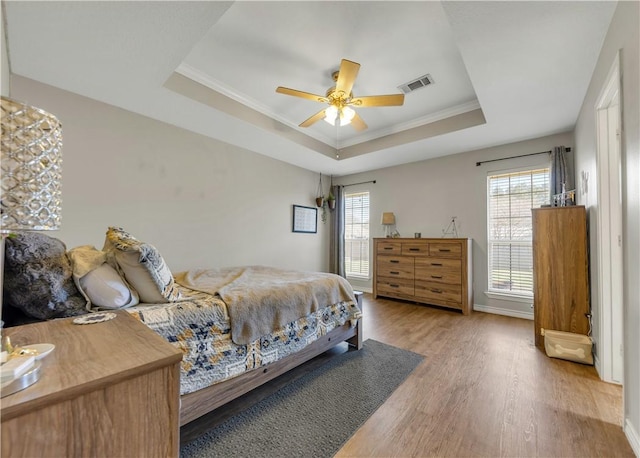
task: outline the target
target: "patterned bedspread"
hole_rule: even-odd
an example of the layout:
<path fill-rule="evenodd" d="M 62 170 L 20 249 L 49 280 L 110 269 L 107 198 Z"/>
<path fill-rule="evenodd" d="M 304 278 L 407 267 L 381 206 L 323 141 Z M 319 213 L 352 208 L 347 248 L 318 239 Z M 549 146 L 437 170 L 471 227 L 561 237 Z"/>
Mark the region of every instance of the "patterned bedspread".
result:
<path fill-rule="evenodd" d="M 303 348 L 335 328 L 351 320 L 353 325 L 362 314 L 354 302 L 348 301 L 330 305 L 294 322 L 287 324 L 283 329 L 255 340 L 246 345 L 237 345 L 232 342 L 230 332 L 230 323 L 226 305 L 219 297 L 207 293 L 194 291 L 184 288 L 184 301 L 165 304 L 142 304 L 125 309 L 130 313 L 163 337 L 183 353 L 183 359 L 181 363 L 181 395 L 193 392 L 213 384 L 278 360 Z"/>

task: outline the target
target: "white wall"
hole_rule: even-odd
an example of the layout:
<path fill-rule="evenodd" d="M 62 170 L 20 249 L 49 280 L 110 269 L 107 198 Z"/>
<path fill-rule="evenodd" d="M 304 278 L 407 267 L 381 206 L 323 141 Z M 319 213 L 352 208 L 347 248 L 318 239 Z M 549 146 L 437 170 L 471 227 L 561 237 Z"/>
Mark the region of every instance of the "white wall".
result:
<path fill-rule="evenodd" d="M 414 232 L 421 232 L 422 237 L 441 237 L 453 216 L 457 216 L 458 236 L 473 238 L 473 249 L 474 303 L 477 308 L 513 316 L 533 318 L 531 302 L 518 302 L 493 299 L 486 296 L 487 284 L 487 226 L 486 183 L 487 175 L 493 172 L 529 166 L 549 166 L 549 158 L 546 154 L 494 162 L 476 166 L 476 162 L 551 150 L 555 146 L 572 147 L 573 139 L 571 132 L 537 139 L 438 158 L 339 178 L 337 183 L 345 184 L 376 180 L 376 184 L 369 184 L 346 188 L 347 192 L 369 190 L 371 194 L 371 237 L 384 237 L 384 231 L 380 223 L 382 212 L 395 212 L 398 233 L 404 237 L 413 237 Z M 364 282 L 350 280 L 355 288 L 371 290 L 371 280 Z"/>
<path fill-rule="evenodd" d="M 174 272 L 191 268 L 259 264 L 306 270 L 326 270 L 328 266 L 328 226 L 319 221 L 317 234 L 292 233 L 292 204 L 313 206 L 318 180 L 318 174 L 108 105 L 21 77 L 12 75 L 12 96 L 49 111 L 61 120 L 63 127 L 63 198 L 61 231 L 49 234 L 64 241 L 68 248 L 85 244 L 102 248 L 106 229 L 111 225 L 121 226 L 138 238 L 156 246 Z"/>
<path fill-rule="evenodd" d="M 0 10 L 0 50 L 1 48 L 0 57 L 0 95 L 5 96 L 10 96 L 10 72 L 8 54 L 5 34 L 4 13 L 4 5 L 1 5 Z"/>
<path fill-rule="evenodd" d="M 0 3 L 0 82 L 0 95 L 9 97 L 10 93 L 9 91 L 10 87 L 10 70 L 8 62 L 7 44 L 5 38 L 4 15 L 4 5 Z M 4 272 L 4 238 L 0 242 L 0 272 Z M 0 290 L 2 289 L 3 279 L 1 274 L 0 277 Z M 0 294 L 0 315 L 2 310 L 2 298 Z"/>
<path fill-rule="evenodd" d="M 575 128 L 576 160 L 576 172 L 585 171 L 589 173 L 589 194 L 579 197 L 589 208 L 591 227 L 595 229 L 598 209 L 596 163 L 596 127 L 595 104 L 617 53 L 621 52 L 623 130 L 621 138 L 622 158 L 624 285 L 624 399 L 625 431 L 636 454 L 640 455 L 640 220 L 640 97 L 639 88 L 640 74 L 639 70 L 640 40 L 640 3 L 621 1 L 617 7 L 602 49 Z M 598 305 L 599 286 L 595 280 L 597 272 L 592 263 L 592 303 L 595 311 Z M 592 229 L 590 238 L 592 262 L 596 253 L 596 231 Z M 599 317 L 594 316 L 594 337 L 598 339 Z"/>

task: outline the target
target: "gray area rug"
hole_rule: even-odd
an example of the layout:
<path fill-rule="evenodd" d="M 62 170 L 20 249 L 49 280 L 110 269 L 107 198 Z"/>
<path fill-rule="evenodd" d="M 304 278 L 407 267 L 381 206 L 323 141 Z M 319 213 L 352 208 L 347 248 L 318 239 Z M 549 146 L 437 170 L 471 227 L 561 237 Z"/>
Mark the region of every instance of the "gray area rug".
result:
<path fill-rule="evenodd" d="M 240 457 L 244 458 L 263 457 L 331 457 L 397 388 L 424 358 L 420 355 L 373 340 L 366 340 L 361 350 L 342 353 L 315 370 L 292 382 L 247 410 L 229 419 L 181 448 L 180 454 L 182 458 L 201 457 Z"/>

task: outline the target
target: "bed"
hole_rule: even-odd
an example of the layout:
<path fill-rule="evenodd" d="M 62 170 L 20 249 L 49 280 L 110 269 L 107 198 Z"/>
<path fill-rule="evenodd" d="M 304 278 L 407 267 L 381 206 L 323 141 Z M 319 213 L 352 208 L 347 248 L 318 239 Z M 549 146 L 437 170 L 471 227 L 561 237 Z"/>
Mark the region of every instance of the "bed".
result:
<path fill-rule="evenodd" d="M 361 349 L 361 313 L 351 289 L 348 300 L 331 300 L 317 303 L 313 310 L 294 320 L 289 321 L 267 333 L 257 328 L 253 333 L 245 332 L 244 339 L 234 339 L 233 334 L 242 334 L 242 329 L 233 331 L 229 311 L 238 307 L 238 302 L 232 301 L 223 293 L 226 301 L 217 293 L 195 290 L 192 283 L 177 283 L 181 297 L 179 301 L 166 304 L 141 304 L 125 309 L 184 353 L 181 365 L 181 405 L 180 422 L 181 426 L 219 407 L 258 386 L 344 341 L 357 349 Z M 282 285 L 282 277 L 287 276 L 315 284 L 322 280 L 344 287 L 345 281 L 340 277 L 322 273 L 289 271 L 261 266 L 245 266 L 239 268 L 203 271 L 208 274 L 226 272 L 260 273 L 262 280 L 259 289 L 266 290 L 273 288 L 273 283 Z M 241 286 L 249 291 L 253 288 L 250 279 Z M 177 274 L 176 279 L 184 279 L 185 275 Z M 303 284 L 302 291 L 310 287 Z"/>
<path fill-rule="evenodd" d="M 346 340 L 352 348 L 360 349 L 362 345 L 362 313 L 353 290 L 344 278 L 329 273 L 293 271 L 264 266 L 244 266 L 221 269 L 201 269 L 172 274 L 155 248 L 134 238 L 120 228 L 109 228 L 104 248 L 100 250 L 87 246 L 74 248 L 67 253 L 74 284 L 86 302 L 82 311 L 77 308 L 61 307 L 65 315 L 122 308 L 142 322 L 182 352 L 180 393 L 181 397 L 180 422 L 182 426 L 223 405 Z M 8 286 L 13 291 L 20 288 L 11 279 L 15 256 L 9 250 L 36 237 L 38 243 L 52 243 L 48 235 L 25 235 L 8 242 Z M 59 271 L 40 259 L 31 262 L 50 271 Z M 113 285 L 118 279 L 121 283 L 118 290 L 105 289 L 105 285 Z"/>

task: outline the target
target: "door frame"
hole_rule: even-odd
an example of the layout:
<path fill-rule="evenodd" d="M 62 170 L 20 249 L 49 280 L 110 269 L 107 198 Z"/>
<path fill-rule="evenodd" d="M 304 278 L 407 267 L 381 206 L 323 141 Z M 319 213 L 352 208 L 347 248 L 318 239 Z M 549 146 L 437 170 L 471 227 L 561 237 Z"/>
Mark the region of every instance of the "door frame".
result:
<path fill-rule="evenodd" d="M 618 51 L 595 106 L 597 143 L 596 164 L 598 201 L 597 218 L 598 291 L 599 334 L 597 368 L 601 378 L 608 382 L 622 384 L 624 375 L 623 342 L 624 323 L 623 312 L 623 267 L 622 242 L 621 143 L 620 139 L 622 122 L 621 103 L 620 54 Z"/>

